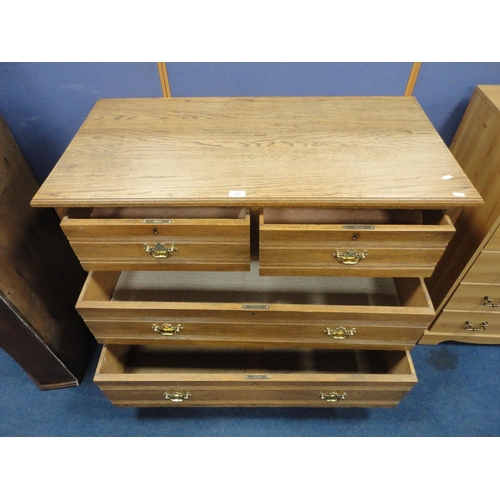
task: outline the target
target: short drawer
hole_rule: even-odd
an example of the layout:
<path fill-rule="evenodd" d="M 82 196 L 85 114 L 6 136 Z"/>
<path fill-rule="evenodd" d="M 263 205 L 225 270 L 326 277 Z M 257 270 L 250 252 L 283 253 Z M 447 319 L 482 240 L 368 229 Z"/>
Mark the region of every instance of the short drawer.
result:
<path fill-rule="evenodd" d="M 238 346 L 309 347 L 381 349 L 411 349 L 434 317 L 434 311 L 422 279 L 418 278 L 393 279 L 310 277 L 259 277 L 257 263 L 253 263 L 250 272 L 235 273 L 131 272 L 90 272 L 77 304 L 77 309 L 96 338 L 100 343 L 147 344 L 186 346 Z"/>
<path fill-rule="evenodd" d="M 497 227 L 497 228 L 487 243 L 484 248 L 486 250 L 496 251 L 500 251 L 500 227 Z"/>
<path fill-rule="evenodd" d="M 404 351 L 341 351 L 304 349 L 290 350 L 273 350 L 174 348 L 170 347 L 110 345 L 103 347 L 94 380 L 111 402 L 118 406 L 156 407 L 169 406 L 243 406 L 364 407 L 392 407 L 397 405 L 418 381 L 410 355 Z"/>
<path fill-rule="evenodd" d="M 395 210 L 286 209 L 263 209 L 260 215 L 259 249 L 260 271 L 262 275 L 385 276 L 395 277 L 427 277 L 431 275 L 455 230 L 449 217 L 439 211 Z"/>
<path fill-rule="evenodd" d="M 457 341 L 477 343 L 500 344 L 500 310 L 494 309 L 479 311 L 457 310 L 445 308 L 438 317 L 430 329 L 431 334 L 442 334 Z"/>
<path fill-rule="evenodd" d="M 463 282 L 470 283 L 483 283 L 500 284 L 500 251 L 489 251 L 483 250 L 470 268 L 463 280 Z"/>
<path fill-rule="evenodd" d="M 84 269 L 89 270 L 220 270 L 248 270 L 250 265 L 250 217 L 248 209 L 238 208 L 187 207 L 189 208 L 145 208 L 73 209 L 62 219 L 61 226 Z"/>
<path fill-rule="evenodd" d="M 447 303 L 446 308 L 450 310 L 463 310 L 479 312 L 486 312 L 500 308 L 500 284 L 482 283 L 472 283 L 462 282 L 457 288 L 453 295 Z"/>

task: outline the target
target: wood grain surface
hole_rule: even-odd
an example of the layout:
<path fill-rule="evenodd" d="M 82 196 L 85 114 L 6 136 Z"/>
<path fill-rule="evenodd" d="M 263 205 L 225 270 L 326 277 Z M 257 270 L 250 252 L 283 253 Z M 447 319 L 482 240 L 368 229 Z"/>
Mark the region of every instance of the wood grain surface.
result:
<path fill-rule="evenodd" d="M 265 97 L 247 98 L 104 99 L 98 101 L 56 166 L 32 201 L 36 207 L 200 205 L 204 206 L 319 206 L 405 208 L 445 208 L 481 204 L 481 198 L 459 166 L 415 99 L 411 97 Z"/>

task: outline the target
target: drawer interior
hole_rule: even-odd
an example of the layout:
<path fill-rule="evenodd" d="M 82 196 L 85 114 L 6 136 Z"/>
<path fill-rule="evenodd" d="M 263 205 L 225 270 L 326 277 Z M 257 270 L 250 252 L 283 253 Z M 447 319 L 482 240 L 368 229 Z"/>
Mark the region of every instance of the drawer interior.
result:
<path fill-rule="evenodd" d="M 108 207 L 101 208 L 73 209 L 68 213 L 68 218 L 111 219 L 149 219 L 153 220 L 174 219 L 245 219 L 246 215 L 246 209 L 241 207 Z"/>
<path fill-rule="evenodd" d="M 106 362 L 100 365 L 99 374 L 168 374 L 181 373 L 202 375 L 207 374 L 284 374 L 409 374 L 414 371 L 408 354 L 404 351 L 327 350 L 321 349 L 261 349 L 257 350 L 237 348 L 183 348 L 141 345 L 135 346 L 105 345 Z"/>
<path fill-rule="evenodd" d="M 273 277 L 259 276 L 258 263 L 252 262 L 250 272 L 160 272 L 122 272 L 112 293 L 111 300 L 115 301 L 174 302 L 248 303 L 289 304 L 400 306 L 400 301 L 394 280 L 386 278 L 297 277 Z"/>
<path fill-rule="evenodd" d="M 253 262 L 250 272 L 183 272 L 169 271 L 95 272 L 90 273 L 79 299 L 79 307 L 89 303 L 103 302 L 113 304 L 136 302 L 143 304 L 152 303 L 200 303 L 273 304 L 277 307 L 289 304 L 293 306 L 300 304 L 315 306 L 369 306 L 422 308 L 423 311 L 433 314 L 433 309 L 425 286 L 420 278 L 323 277 L 259 276 L 257 263 Z"/>
<path fill-rule="evenodd" d="M 399 224 L 410 225 L 421 225 L 427 223 L 435 224 L 435 220 L 442 216 L 442 212 L 435 211 L 407 210 L 367 209 L 312 208 L 293 208 L 267 207 L 263 209 L 263 215 L 264 223 L 269 224 L 382 224 L 395 225 Z"/>

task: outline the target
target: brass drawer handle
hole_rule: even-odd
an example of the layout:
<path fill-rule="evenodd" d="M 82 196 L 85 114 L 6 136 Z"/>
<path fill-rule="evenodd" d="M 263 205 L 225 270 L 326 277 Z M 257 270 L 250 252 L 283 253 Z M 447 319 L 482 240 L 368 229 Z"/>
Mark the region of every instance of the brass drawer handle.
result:
<path fill-rule="evenodd" d="M 188 399 L 191 395 L 189 392 L 185 392 L 177 391 L 171 393 L 165 392 L 162 396 L 167 400 L 174 402 L 182 402 Z"/>
<path fill-rule="evenodd" d="M 474 328 L 473 324 L 469 321 L 466 321 L 463 328 L 466 330 L 471 331 L 480 331 L 481 329 L 481 328 Z M 488 322 L 484 321 L 482 323 L 481 322 L 482 330 L 486 330 L 488 326 Z"/>
<path fill-rule="evenodd" d="M 160 243 L 156 243 L 155 245 L 150 245 L 146 244 L 142 247 L 146 252 L 150 254 L 153 258 L 158 259 L 165 259 L 171 257 L 173 253 L 177 251 L 175 244 L 173 244 L 167 247 Z"/>
<path fill-rule="evenodd" d="M 180 324 L 176 325 L 175 327 L 167 323 L 165 323 L 161 325 L 154 324 L 152 325 L 152 329 L 156 332 L 157 332 L 164 336 L 172 336 L 179 332 L 179 331 L 183 329 L 182 325 Z"/>
<path fill-rule="evenodd" d="M 349 336 L 353 336 L 356 331 L 355 327 L 349 330 L 344 327 L 338 327 L 334 329 L 328 328 L 328 327 L 323 331 L 332 338 L 336 340 L 344 340 L 348 338 Z"/>
<path fill-rule="evenodd" d="M 354 249 L 350 248 L 344 252 L 339 251 L 341 250 L 336 250 L 332 255 L 337 258 L 338 262 L 347 265 L 354 265 L 359 264 L 360 260 L 365 259 L 368 255 L 367 249 L 359 253 Z"/>
<path fill-rule="evenodd" d="M 329 403 L 333 403 L 346 399 L 347 395 L 345 392 L 339 393 L 334 392 L 330 392 L 328 393 L 320 393 L 318 396 L 323 400 Z"/>
<path fill-rule="evenodd" d="M 489 296 L 485 296 L 484 298 L 485 300 L 480 304 L 486 307 L 491 307 L 493 308 L 500 307 L 500 303 L 493 303 L 493 301 L 491 297 Z"/>

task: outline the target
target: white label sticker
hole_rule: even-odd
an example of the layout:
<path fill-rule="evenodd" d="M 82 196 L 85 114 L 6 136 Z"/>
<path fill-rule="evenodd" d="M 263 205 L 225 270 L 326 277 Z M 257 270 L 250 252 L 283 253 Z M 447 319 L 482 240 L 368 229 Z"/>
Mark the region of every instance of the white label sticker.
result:
<path fill-rule="evenodd" d="M 246 197 L 246 191 L 240 191 L 233 190 L 229 191 L 229 197 Z"/>
<path fill-rule="evenodd" d="M 457 197 L 465 197 L 465 194 L 463 193 L 457 192 L 453 192 L 453 195 Z"/>

